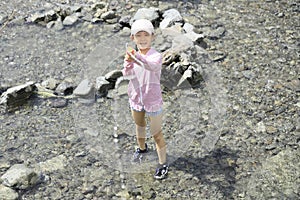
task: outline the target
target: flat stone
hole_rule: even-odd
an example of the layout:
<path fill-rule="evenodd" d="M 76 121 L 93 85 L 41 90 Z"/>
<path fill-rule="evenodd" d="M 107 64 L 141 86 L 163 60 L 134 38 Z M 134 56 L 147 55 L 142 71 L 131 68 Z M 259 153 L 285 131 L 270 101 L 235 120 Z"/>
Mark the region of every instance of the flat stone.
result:
<path fill-rule="evenodd" d="M 87 79 L 84 80 L 77 86 L 73 92 L 74 95 L 83 97 L 85 96 L 89 96 L 92 92 L 93 94 L 93 84 Z"/>
<path fill-rule="evenodd" d="M 50 99 L 50 106 L 54 108 L 62 108 L 67 106 L 68 104 L 68 103 L 67 99 L 61 98 L 54 98 Z"/>
<path fill-rule="evenodd" d="M 67 159 L 66 158 L 64 155 L 59 155 L 43 162 L 37 163 L 34 167 L 35 170 L 41 172 L 45 173 L 46 172 L 51 172 L 59 170 L 63 170 L 66 164 Z"/>
<path fill-rule="evenodd" d="M 74 25 L 78 20 L 78 17 L 75 15 L 70 15 L 72 16 L 67 16 L 63 21 L 63 25 L 68 26 Z"/>

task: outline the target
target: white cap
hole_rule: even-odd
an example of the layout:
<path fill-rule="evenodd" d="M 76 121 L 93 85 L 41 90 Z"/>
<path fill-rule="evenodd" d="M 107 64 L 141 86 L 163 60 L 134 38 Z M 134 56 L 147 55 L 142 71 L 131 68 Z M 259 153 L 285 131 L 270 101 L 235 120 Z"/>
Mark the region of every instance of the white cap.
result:
<path fill-rule="evenodd" d="M 154 29 L 153 25 L 150 20 L 144 19 L 138 19 L 140 20 L 136 20 L 131 26 L 131 35 L 135 35 L 137 33 L 141 31 L 145 31 L 149 33 L 149 34 L 153 34 L 154 33 Z"/>

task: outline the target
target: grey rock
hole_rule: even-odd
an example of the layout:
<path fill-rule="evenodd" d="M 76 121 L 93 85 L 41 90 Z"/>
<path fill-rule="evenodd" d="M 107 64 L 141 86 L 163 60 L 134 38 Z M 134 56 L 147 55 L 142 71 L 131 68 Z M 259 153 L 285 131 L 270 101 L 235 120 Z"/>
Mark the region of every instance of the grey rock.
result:
<path fill-rule="evenodd" d="M 83 7 L 82 5 L 73 5 L 75 6 L 70 6 L 71 13 L 72 12 L 80 12 Z"/>
<path fill-rule="evenodd" d="M 64 155 L 60 155 L 55 157 L 54 157 L 43 162 L 36 163 L 33 167 L 34 167 L 34 170 L 40 173 L 55 172 L 53 171 L 63 170 L 65 167 L 67 163 L 67 159 Z"/>
<path fill-rule="evenodd" d="M 17 200 L 19 197 L 18 193 L 9 187 L 3 186 L 5 185 L 0 185 L 0 196 L 2 200 Z"/>
<path fill-rule="evenodd" d="M 110 20 L 116 18 L 116 13 L 114 11 L 110 10 L 110 11 L 105 12 L 102 14 L 101 14 L 100 18 L 104 20 Z"/>
<path fill-rule="evenodd" d="M 58 16 L 55 10 L 45 10 L 47 11 L 42 10 L 40 11 L 35 13 L 31 16 L 28 19 L 29 22 L 39 23 L 45 25 L 51 21 L 57 20 Z"/>
<path fill-rule="evenodd" d="M 193 25 L 189 23 L 185 23 L 183 27 L 183 28 L 186 33 L 193 32 L 194 32 L 194 25 Z"/>
<path fill-rule="evenodd" d="M 175 37 L 174 37 L 172 41 L 172 46 L 171 48 L 174 52 L 174 50 L 178 52 L 183 52 L 189 49 L 190 48 L 194 47 L 194 44 L 192 40 L 184 35 L 179 35 Z"/>
<path fill-rule="evenodd" d="M 61 18 L 59 17 L 55 22 L 53 26 L 53 29 L 57 31 L 60 31 L 64 29 L 64 26 Z"/>
<path fill-rule="evenodd" d="M 182 16 L 181 15 L 178 10 L 174 9 L 172 9 L 165 11 L 163 14 L 163 18 L 164 18 L 161 22 L 159 27 L 162 29 L 164 29 L 171 26 L 176 22 L 182 22 L 183 20 Z"/>
<path fill-rule="evenodd" d="M 129 80 L 127 79 L 125 78 L 127 77 L 119 77 L 116 82 L 115 87 L 116 91 L 117 89 L 117 93 L 119 96 L 126 95 L 127 95 L 128 87 Z"/>
<path fill-rule="evenodd" d="M 53 78 L 50 78 L 46 80 L 41 83 L 41 86 L 45 87 L 46 89 L 55 90 L 56 86 L 57 88 L 58 82 L 57 80 Z"/>
<path fill-rule="evenodd" d="M 81 82 L 81 83 L 77 86 L 73 92 L 74 95 L 82 97 L 89 96 L 92 92 L 93 94 L 93 84 L 89 81 L 91 80 L 86 79 L 82 81 Z"/>
<path fill-rule="evenodd" d="M 17 86 L 10 88 L 1 95 L 0 100 L 0 104 L 3 104 L 7 106 L 15 106 L 22 105 L 27 102 L 27 101 L 34 93 L 35 86 L 33 81 L 29 82 L 28 82 L 22 85 Z"/>
<path fill-rule="evenodd" d="M 129 26 L 131 17 L 130 15 L 128 15 L 120 17 L 119 21 L 119 25 L 120 24 L 123 26 Z"/>
<path fill-rule="evenodd" d="M 78 21 L 78 17 L 75 15 L 70 15 L 72 16 L 67 16 L 63 21 L 63 25 L 68 26 L 72 26 L 73 25 Z"/>
<path fill-rule="evenodd" d="M 192 40 L 192 41 L 196 43 L 200 43 L 204 38 L 204 35 L 202 34 L 198 34 L 194 32 L 191 31 L 185 34 L 184 35 L 188 38 Z"/>
<path fill-rule="evenodd" d="M 223 61 L 227 56 L 227 54 L 221 51 L 211 51 L 209 55 L 211 60 L 215 62 Z M 254 78 L 254 74 L 249 70 L 250 71 L 246 70 L 248 71 L 243 71 L 243 75 L 247 78 L 251 79 Z"/>
<path fill-rule="evenodd" d="M 107 8 L 108 4 L 105 2 L 100 2 L 93 4 L 91 7 L 91 9 L 96 11 L 96 10 L 100 9 L 104 9 Z"/>
<path fill-rule="evenodd" d="M 8 16 L 3 13 L 0 13 L 0 25 L 4 24 L 7 19 L 8 19 Z"/>
<path fill-rule="evenodd" d="M 1 176 L 1 180 L 2 180 L 4 185 L 10 187 L 12 187 L 18 189 L 26 189 L 35 185 L 36 184 L 37 184 L 39 178 L 36 172 L 33 171 L 33 169 L 27 167 L 23 164 L 15 164 L 17 165 L 13 165 L 6 173 Z"/>
<path fill-rule="evenodd" d="M 74 95 L 79 97 L 79 101 L 83 103 L 91 103 L 95 102 L 95 89 L 93 84 L 87 79 L 85 79 L 77 86 L 73 93 Z"/>
<path fill-rule="evenodd" d="M 219 28 L 215 29 L 209 33 L 208 38 L 212 40 L 216 40 L 219 39 L 224 36 L 224 35 L 226 31 L 227 30 L 223 27 L 217 27 Z"/>
<path fill-rule="evenodd" d="M 244 70 L 246 71 L 242 71 L 243 76 L 248 79 L 252 79 L 255 78 L 255 73 L 253 71 L 249 70 Z"/>
<path fill-rule="evenodd" d="M 50 100 L 49 98 L 50 104 L 50 106 L 54 108 L 63 108 L 67 106 L 68 104 L 68 100 L 64 98 L 51 98 Z"/>
<path fill-rule="evenodd" d="M 93 15 L 90 13 L 86 13 L 81 19 L 85 21 L 91 22 L 93 18 Z"/>
<path fill-rule="evenodd" d="M 177 87 L 180 87 L 183 83 L 187 81 L 187 80 L 192 78 L 193 74 L 192 70 L 189 69 L 185 71 L 182 77 L 178 82 Z"/>
<path fill-rule="evenodd" d="M 58 85 L 55 91 L 60 95 L 68 95 L 72 94 L 75 87 L 75 85 L 72 79 L 68 79 L 68 78 L 66 79 Z"/>
<path fill-rule="evenodd" d="M 142 19 L 147 19 L 151 21 L 155 26 L 155 22 L 158 21 L 159 17 L 159 10 L 156 8 L 150 7 L 152 8 L 142 8 L 138 9 L 130 23 L 132 24 L 135 20 Z"/>
<path fill-rule="evenodd" d="M 296 92 L 300 92 L 300 79 L 294 79 L 290 81 L 284 83 L 284 86 L 290 89 L 291 90 L 295 91 Z"/>
<path fill-rule="evenodd" d="M 105 79 L 109 81 L 110 82 L 114 82 L 120 77 L 123 75 L 121 70 L 113 70 L 111 71 L 106 74 L 105 75 Z"/>
<path fill-rule="evenodd" d="M 178 24 L 175 25 L 167 28 L 165 28 L 161 30 L 163 36 L 165 37 L 169 37 L 173 38 L 177 36 L 179 36 L 183 34 L 183 30 L 181 26 Z"/>
<path fill-rule="evenodd" d="M 96 83 L 95 87 L 98 92 L 100 95 L 101 96 L 105 96 L 107 94 L 108 90 L 112 89 L 114 88 L 114 84 L 110 83 L 112 82 L 107 81 L 105 77 L 103 76 L 101 76 L 96 78 Z"/>

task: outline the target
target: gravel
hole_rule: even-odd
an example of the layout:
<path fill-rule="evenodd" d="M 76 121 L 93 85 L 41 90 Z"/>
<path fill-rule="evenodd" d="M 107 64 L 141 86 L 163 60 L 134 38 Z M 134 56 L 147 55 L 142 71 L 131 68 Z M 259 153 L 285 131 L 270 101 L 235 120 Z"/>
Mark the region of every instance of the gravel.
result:
<path fill-rule="evenodd" d="M 164 131 L 169 150 L 170 170 L 168 178 L 161 181 L 154 180 L 153 175 L 157 159 L 154 151 L 150 152 L 148 161 L 136 167 L 128 160 L 136 145 L 133 126 L 127 104 L 126 96 L 117 99 L 99 98 L 95 104 L 83 104 L 75 99 L 62 100 L 63 106 L 54 106 L 58 99 L 34 97 L 26 106 L 9 113 L 0 107 L 0 177 L 17 164 L 23 164 L 42 176 L 34 186 L 21 190 L 11 187 L 16 191 L 19 199 L 281 199 L 299 199 L 300 169 L 299 143 L 300 133 L 299 91 L 300 85 L 299 66 L 299 14 L 300 2 L 289 0 L 283 2 L 274 0 L 241 2 L 236 0 L 222 1 L 145 1 L 141 0 L 129 1 L 110 1 L 106 11 L 94 10 L 97 1 L 82 0 L 70 1 L 66 0 L 44 1 L 12 0 L 0 3 L 0 89 L 1 94 L 8 88 L 31 81 L 41 83 L 52 78 L 61 83 L 67 79 L 78 85 L 83 79 L 91 58 L 96 55 L 98 50 L 109 58 L 118 58 L 119 45 L 128 40 L 126 15 L 133 17 L 139 8 L 157 7 L 161 12 L 171 9 L 177 9 L 185 22 L 193 25 L 195 32 L 204 36 L 203 41 L 211 63 L 204 63 L 200 57 L 195 65 L 201 65 L 203 80 L 199 87 L 187 90 L 164 91 L 165 108 Z M 37 23 L 28 21 L 35 13 L 59 7 L 71 7 L 78 11 L 78 5 L 83 9 L 68 22 L 69 26 Z M 17 198 L 15 193 L 1 184 L 0 194 L 8 198 Z M 108 72 L 106 66 L 100 66 L 98 73 L 103 76 Z M 155 150 L 153 139 L 148 137 L 150 149 Z M 168 40 L 162 40 L 158 36 L 156 46 Z M 4 195 L 5 191 L 11 191 L 10 197 Z M 64 12 L 58 12 L 60 17 L 66 17 Z M 123 19 L 122 25 L 118 24 L 118 17 Z M 105 18 L 101 18 L 101 12 L 106 13 Z"/>

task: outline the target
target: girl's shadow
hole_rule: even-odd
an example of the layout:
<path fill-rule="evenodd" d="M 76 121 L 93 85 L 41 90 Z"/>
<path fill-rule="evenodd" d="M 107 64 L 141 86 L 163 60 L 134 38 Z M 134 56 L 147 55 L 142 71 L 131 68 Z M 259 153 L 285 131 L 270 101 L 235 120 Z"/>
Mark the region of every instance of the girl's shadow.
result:
<path fill-rule="evenodd" d="M 236 161 L 238 158 L 237 153 L 227 148 L 223 149 L 219 148 L 211 152 L 207 155 L 203 157 L 196 158 L 192 157 L 181 157 L 176 160 L 172 163 L 172 168 L 175 168 L 176 170 L 183 171 L 188 174 L 191 174 L 199 179 L 202 185 L 214 186 L 214 188 L 218 188 L 219 191 L 223 193 L 224 197 L 227 199 L 233 199 L 232 194 L 234 190 L 236 181 L 236 167 L 237 169 Z"/>

